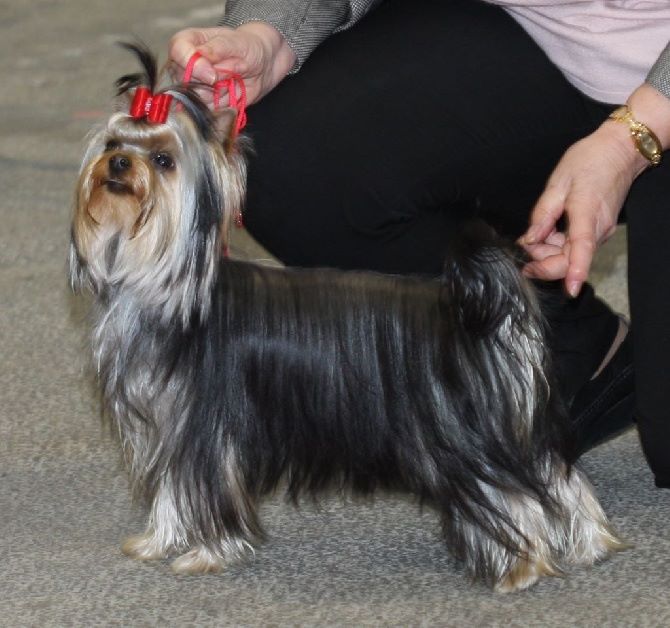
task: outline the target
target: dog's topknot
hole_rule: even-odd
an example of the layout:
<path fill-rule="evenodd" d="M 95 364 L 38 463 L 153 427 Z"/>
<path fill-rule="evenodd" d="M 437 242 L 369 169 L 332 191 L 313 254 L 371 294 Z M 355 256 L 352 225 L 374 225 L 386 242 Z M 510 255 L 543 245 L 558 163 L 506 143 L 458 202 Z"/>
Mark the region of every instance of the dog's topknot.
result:
<path fill-rule="evenodd" d="M 138 41 L 136 42 L 119 42 L 119 46 L 134 54 L 144 71 L 123 75 L 116 80 L 117 96 L 120 96 L 138 87 L 146 87 L 153 93 L 167 93 L 174 97 L 184 108 L 189 114 L 202 138 L 206 141 L 211 140 L 214 135 L 214 117 L 195 90 L 196 87 L 209 87 L 197 82 L 190 82 L 186 84 L 177 84 L 171 85 L 162 90 L 157 89 L 159 80 L 158 64 L 155 56 L 145 43 Z"/>
<path fill-rule="evenodd" d="M 129 51 L 135 55 L 139 61 L 144 71 L 121 76 L 116 82 L 117 91 L 117 95 L 121 95 L 130 90 L 139 86 L 146 86 L 154 93 L 157 83 L 158 74 L 156 57 L 143 42 L 119 42 L 119 46 Z"/>

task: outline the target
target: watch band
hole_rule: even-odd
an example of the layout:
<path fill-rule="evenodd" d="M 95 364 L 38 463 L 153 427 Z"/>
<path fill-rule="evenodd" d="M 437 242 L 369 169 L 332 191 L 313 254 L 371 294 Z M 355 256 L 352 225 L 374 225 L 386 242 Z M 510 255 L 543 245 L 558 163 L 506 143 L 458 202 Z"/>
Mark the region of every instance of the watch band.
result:
<path fill-rule="evenodd" d="M 622 105 L 616 109 L 610 114 L 609 118 L 619 122 L 625 123 L 629 128 L 636 150 L 650 162 L 650 164 L 655 166 L 660 163 L 662 155 L 662 146 L 657 136 L 644 124 L 636 120 L 633 113 L 627 105 Z"/>

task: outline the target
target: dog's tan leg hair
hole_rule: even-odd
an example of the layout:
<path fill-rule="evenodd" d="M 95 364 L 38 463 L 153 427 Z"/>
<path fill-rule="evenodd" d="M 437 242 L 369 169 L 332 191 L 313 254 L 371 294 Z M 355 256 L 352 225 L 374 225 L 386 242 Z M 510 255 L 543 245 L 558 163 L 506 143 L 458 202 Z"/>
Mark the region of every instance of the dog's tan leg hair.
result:
<path fill-rule="evenodd" d="M 188 541 L 185 529 L 177 514 L 177 509 L 174 503 L 174 498 L 169 479 L 165 479 L 154 499 L 147 529 L 143 534 L 129 537 L 122 543 L 121 549 L 124 554 L 134 559 L 144 561 L 161 559 L 166 557 L 170 551 L 187 545 Z"/>
<path fill-rule="evenodd" d="M 194 575 L 210 573 L 219 573 L 225 567 L 225 561 L 205 546 L 200 545 L 192 549 L 174 560 L 171 565 L 171 568 L 174 573 L 182 575 Z"/>
<path fill-rule="evenodd" d="M 520 559 L 504 577 L 498 582 L 494 586 L 495 591 L 501 593 L 507 593 L 519 591 L 527 589 L 534 585 L 542 576 L 560 576 L 563 574 L 558 570 L 549 562 L 542 558 L 531 558 L 529 559 Z"/>

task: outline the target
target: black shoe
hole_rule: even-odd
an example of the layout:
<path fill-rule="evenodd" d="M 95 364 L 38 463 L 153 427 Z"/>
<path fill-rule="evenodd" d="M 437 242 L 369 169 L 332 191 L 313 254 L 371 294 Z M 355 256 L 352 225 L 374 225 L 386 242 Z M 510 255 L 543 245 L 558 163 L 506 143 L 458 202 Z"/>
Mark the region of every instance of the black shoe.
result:
<path fill-rule="evenodd" d="M 590 449 L 630 428 L 634 423 L 635 396 L 634 391 L 634 376 L 632 358 L 631 334 L 628 333 L 612 358 L 597 376 L 582 387 L 575 396 L 570 407 L 570 419 L 574 440 L 574 460 Z"/>

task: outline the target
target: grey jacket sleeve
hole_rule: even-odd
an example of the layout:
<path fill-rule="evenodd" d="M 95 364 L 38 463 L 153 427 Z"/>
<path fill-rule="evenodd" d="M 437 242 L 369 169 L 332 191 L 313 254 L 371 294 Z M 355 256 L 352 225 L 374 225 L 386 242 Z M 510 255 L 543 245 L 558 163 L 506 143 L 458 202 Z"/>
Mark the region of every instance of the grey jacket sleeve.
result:
<path fill-rule="evenodd" d="M 382 0 L 227 0 L 224 17 L 218 24 L 234 28 L 250 21 L 263 21 L 275 27 L 284 37 L 297 56 L 297 62 L 293 70 L 297 71 L 314 49 L 332 34 L 350 27 L 354 24 L 373 7 Z"/>
<path fill-rule="evenodd" d="M 658 59 L 652 67 L 646 79 L 646 82 L 653 86 L 667 97 L 670 98 L 670 42 L 661 54 Z"/>

